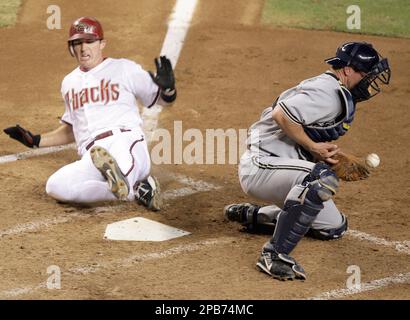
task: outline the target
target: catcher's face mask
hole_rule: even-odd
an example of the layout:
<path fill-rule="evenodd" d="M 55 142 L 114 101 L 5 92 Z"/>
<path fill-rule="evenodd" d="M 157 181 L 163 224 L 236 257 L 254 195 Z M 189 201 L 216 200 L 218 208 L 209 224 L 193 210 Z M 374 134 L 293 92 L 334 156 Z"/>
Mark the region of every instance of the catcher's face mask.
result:
<path fill-rule="evenodd" d="M 383 85 L 388 85 L 390 80 L 391 74 L 391 70 L 389 66 L 387 58 L 384 58 L 374 65 L 370 72 L 354 87 L 350 91 L 352 95 L 355 102 L 359 102 L 367 100 L 378 94 L 381 91 L 380 86 Z"/>

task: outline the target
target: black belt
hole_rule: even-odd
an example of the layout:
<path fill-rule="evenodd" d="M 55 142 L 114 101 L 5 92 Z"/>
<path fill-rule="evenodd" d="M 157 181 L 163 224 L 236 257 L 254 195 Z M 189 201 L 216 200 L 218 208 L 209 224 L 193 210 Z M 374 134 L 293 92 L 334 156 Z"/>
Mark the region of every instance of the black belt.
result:
<path fill-rule="evenodd" d="M 93 141 L 90 142 L 86 147 L 87 152 L 93 145 L 94 145 L 95 141 L 99 140 L 112 136 L 114 134 L 113 131 L 110 130 L 102 133 L 96 136 Z M 123 132 L 128 132 L 132 130 L 128 129 L 122 129 L 121 127 L 120 131 Z"/>

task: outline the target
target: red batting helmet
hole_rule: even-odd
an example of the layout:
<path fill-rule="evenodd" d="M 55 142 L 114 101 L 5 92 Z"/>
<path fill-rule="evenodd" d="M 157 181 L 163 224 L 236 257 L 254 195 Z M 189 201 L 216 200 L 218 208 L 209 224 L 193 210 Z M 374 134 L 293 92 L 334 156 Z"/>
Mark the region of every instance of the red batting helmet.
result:
<path fill-rule="evenodd" d="M 72 45 L 72 41 L 79 39 L 92 40 L 102 40 L 104 37 L 103 30 L 101 25 L 95 18 L 89 17 L 81 17 L 74 21 L 71 26 L 69 31 L 69 35 L 68 44 L 70 53 L 74 56 Z"/>

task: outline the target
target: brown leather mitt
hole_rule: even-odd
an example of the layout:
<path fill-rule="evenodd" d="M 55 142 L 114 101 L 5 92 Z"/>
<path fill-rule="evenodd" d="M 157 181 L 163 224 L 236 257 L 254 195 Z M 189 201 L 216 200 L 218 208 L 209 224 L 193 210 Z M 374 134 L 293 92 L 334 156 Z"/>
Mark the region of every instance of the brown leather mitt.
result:
<path fill-rule="evenodd" d="M 363 160 L 355 156 L 343 153 L 340 153 L 331 158 L 335 159 L 340 161 L 336 164 L 332 165 L 332 169 L 336 174 L 339 178 L 345 181 L 356 181 L 365 179 L 369 177 L 370 173 Z"/>

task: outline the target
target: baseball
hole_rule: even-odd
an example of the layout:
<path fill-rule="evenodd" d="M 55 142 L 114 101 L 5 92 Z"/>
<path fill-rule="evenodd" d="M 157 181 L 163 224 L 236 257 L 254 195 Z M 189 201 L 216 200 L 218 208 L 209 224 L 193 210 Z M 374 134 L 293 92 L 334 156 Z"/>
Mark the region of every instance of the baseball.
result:
<path fill-rule="evenodd" d="M 368 167 L 375 168 L 380 164 L 380 159 L 378 155 L 374 153 L 367 155 L 365 162 Z"/>

